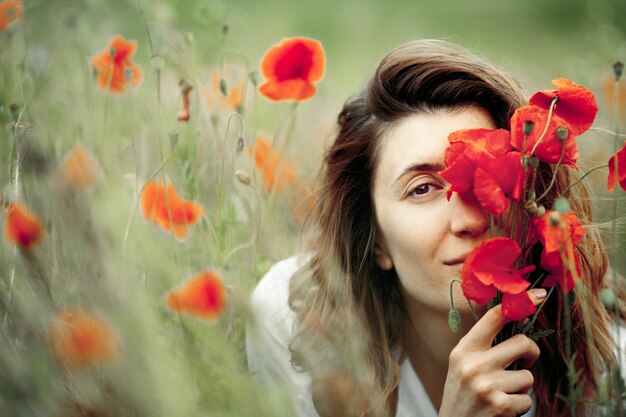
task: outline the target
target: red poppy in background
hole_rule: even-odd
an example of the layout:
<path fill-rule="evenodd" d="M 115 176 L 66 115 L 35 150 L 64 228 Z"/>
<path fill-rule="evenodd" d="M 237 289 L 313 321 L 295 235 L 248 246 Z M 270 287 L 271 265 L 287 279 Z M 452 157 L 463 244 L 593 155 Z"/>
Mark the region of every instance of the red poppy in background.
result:
<path fill-rule="evenodd" d="M 59 168 L 59 174 L 67 184 L 79 189 L 88 188 L 92 187 L 95 183 L 97 168 L 97 162 L 93 155 L 78 141 L 72 149 L 65 157 Z"/>
<path fill-rule="evenodd" d="M 4 231 L 7 240 L 13 244 L 18 246 L 23 249 L 30 250 L 40 242 L 44 234 L 44 228 L 41 220 L 20 203 L 14 202 L 7 207 Z"/>
<path fill-rule="evenodd" d="M 607 190 L 610 191 L 614 190 L 618 182 L 623 189 L 626 190 L 626 141 L 624 146 L 615 154 L 610 158 L 608 165 L 609 170 L 608 179 Z"/>
<path fill-rule="evenodd" d="M 21 0 L 5 0 L 0 3 L 0 32 L 5 31 L 13 21 L 19 20 L 22 16 L 23 12 L 23 6 Z"/>
<path fill-rule="evenodd" d="M 185 240 L 188 236 L 188 230 L 189 226 L 196 224 L 205 212 L 203 207 L 199 204 L 191 200 L 182 199 L 177 193 L 173 185 L 168 180 L 167 187 L 158 181 L 153 180 L 144 186 L 141 196 L 141 204 L 144 216 L 148 220 L 160 225 L 163 229 L 169 232 L 171 227 L 176 238 L 180 240 Z"/>
<path fill-rule="evenodd" d="M 281 162 L 282 157 L 279 151 L 273 151 L 269 139 L 259 134 L 256 139 L 255 147 L 249 149 L 249 156 L 254 159 L 255 164 L 257 168 L 262 174 L 263 183 L 270 193 L 276 187 L 278 193 L 282 193 L 286 185 L 293 186 L 297 182 L 298 174 L 297 166 L 290 162 Z"/>
<path fill-rule="evenodd" d="M 521 254 L 521 250 L 515 241 L 509 238 L 497 237 L 482 242 L 468 257 L 463 265 L 461 273 L 463 293 L 467 299 L 483 304 L 495 297 L 498 291 L 503 292 L 502 305 L 504 315 L 511 320 L 518 320 L 534 312 L 535 308 L 525 290 L 529 287 L 530 283 L 521 276 L 534 270 L 534 265 L 517 270 L 512 267 Z"/>
<path fill-rule="evenodd" d="M 261 73 L 265 80 L 259 87 L 260 94 L 272 101 L 281 101 L 285 100 L 300 101 L 313 97 L 317 91 L 314 84 L 323 78 L 325 70 L 325 56 L 323 48 L 319 41 L 308 38 L 285 38 L 278 44 L 271 47 L 263 56 L 260 63 Z"/>
<path fill-rule="evenodd" d="M 68 368 L 83 368 L 101 363 L 108 363 L 118 361 L 120 354 L 120 343 L 118 334 L 107 321 L 93 313 L 82 309 L 73 309 L 59 312 L 51 326 L 49 334 L 49 341 L 50 347 L 55 357 L 61 366 Z"/>
<path fill-rule="evenodd" d="M 136 41 L 126 41 L 122 36 L 115 36 L 109 43 L 105 50 L 91 59 L 91 66 L 97 73 L 97 82 L 100 88 L 111 93 L 125 93 L 127 81 L 136 87 L 140 84 L 142 77 L 140 67 L 130 61 L 136 50 Z"/>
<path fill-rule="evenodd" d="M 567 249 L 562 253 L 558 252 L 546 253 L 542 253 L 540 267 L 548 273 L 543 282 L 543 287 L 552 287 L 560 283 L 565 293 L 569 293 L 576 285 L 577 281 L 576 277 L 580 277 L 581 267 L 580 257 L 577 251 L 572 251 L 573 260 L 569 257 Z M 575 267 L 576 274 L 572 274 Z"/>
<path fill-rule="evenodd" d="M 558 162 L 562 151 L 562 146 L 565 146 L 565 152 L 561 164 L 577 169 L 576 163 L 580 156 L 576 144 L 575 137 L 568 123 L 557 115 L 552 114 L 548 128 L 545 135 L 533 153 L 539 160 L 546 163 L 555 164 Z M 541 136 L 547 123 L 548 117 L 548 111 L 542 108 L 535 106 L 523 106 L 516 110 L 511 119 L 511 142 L 514 148 L 528 157 Z M 560 140 L 557 134 L 557 128 L 561 126 L 567 128 L 567 138 L 563 141 Z M 535 125 L 531 132 L 525 140 L 524 129 L 525 122 L 531 122 Z"/>
<path fill-rule="evenodd" d="M 590 128 L 593 123 L 598 112 L 598 107 L 594 96 L 592 92 L 586 88 L 577 84 L 569 79 L 559 78 L 552 81 L 552 84 L 558 89 L 554 90 L 547 90 L 536 93 L 530 98 L 530 104 L 543 108 L 548 110 L 554 98 L 558 99 L 554 109 L 554 113 L 564 119 L 571 127 L 574 136 L 578 136 Z"/>
<path fill-rule="evenodd" d="M 205 320 L 213 320 L 219 317 L 226 307 L 226 292 L 224 284 L 221 278 L 214 271 L 205 271 L 186 281 L 179 289 L 170 291 L 167 297 L 168 306 L 175 311 L 188 313 L 198 318 Z"/>

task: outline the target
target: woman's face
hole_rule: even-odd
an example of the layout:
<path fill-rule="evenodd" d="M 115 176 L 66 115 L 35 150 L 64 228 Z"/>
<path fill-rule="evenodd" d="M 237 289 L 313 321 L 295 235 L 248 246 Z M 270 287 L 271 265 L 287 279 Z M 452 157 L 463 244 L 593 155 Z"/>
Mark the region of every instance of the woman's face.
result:
<path fill-rule="evenodd" d="M 394 268 L 401 284 L 404 297 L 408 307 L 448 312 L 449 306 L 449 286 L 452 279 L 459 279 L 461 267 L 468 254 L 483 240 L 488 236 L 488 217 L 478 206 L 462 201 L 455 192 L 448 201 L 446 197 L 447 184 L 436 173 L 444 168 L 444 152 L 449 143 L 446 137 L 455 130 L 474 128 L 496 128 L 487 111 L 477 107 L 468 107 L 451 110 L 444 110 L 429 114 L 412 115 L 400 121 L 381 138 L 376 171 L 374 177 L 373 198 L 377 224 L 377 235 L 375 258 L 381 268 L 387 270 Z M 456 307 L 463 311 L 467 308 L 459 286 L 455 285 L 454 295 Z"/>

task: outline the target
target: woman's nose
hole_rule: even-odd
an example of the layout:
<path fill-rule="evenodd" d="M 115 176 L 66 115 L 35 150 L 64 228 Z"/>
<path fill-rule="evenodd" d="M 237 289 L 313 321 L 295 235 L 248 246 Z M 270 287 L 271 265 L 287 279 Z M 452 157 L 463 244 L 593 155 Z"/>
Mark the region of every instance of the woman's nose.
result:
<path fill-rule="evenodd" d="M 456 236 L 461 237 L 481 237 L 487 232 L 489 225 L 489 219 L 487 214 L 481 207 L 479 203 L 472 194 L 468 193 L 461 195 L 457 193 L 453 193 L 449 202 L 452 205 L 451 210 L 450 231 Z"/>

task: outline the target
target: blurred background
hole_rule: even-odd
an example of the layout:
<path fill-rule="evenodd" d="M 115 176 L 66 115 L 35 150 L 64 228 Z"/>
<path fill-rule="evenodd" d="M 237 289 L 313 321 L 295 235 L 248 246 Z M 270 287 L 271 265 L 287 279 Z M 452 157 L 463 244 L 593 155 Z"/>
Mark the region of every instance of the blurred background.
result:
<path fill-rule="evenodd" d="M 20 201 L 40 218 L 46 233 L 34 249 L 18 249 L 3 238 L 0 251 L 0 416 L 66 416 L 291 415 L 284 390 L 267 392 L 245 371 L 244 328 L 250 317 L 246 301 L 254 285 L 273 263 L 291 255 L 300 245 L 324 149 L 331 139 L 334 121 L 345 99 L 360 89 L 383 56 L 399 43 L 420 38 L 442 38 L 466 47 L 517 77 L 529 95 L 538 90 L 551 89 L 550 80 L 564 76 L 593 90 L 601 110 L 594 126 L 610 130 L 626 123 L 626 85 L 619 84 L 620 116 L 613 115 L 615 88 L 612 63 L 626 60 L 626 4 L 625 0 L 417 1 L 155 0 L 0 0 L 0 189 L 5 210 L 10 201 Z M 306 36 L 322 41 L 327 59 L 326 72 L 315 97 L 299 104 L 269 102 L 255 92 L 260 60 L 266 50 L 287 36 Z M 113 329 L 104 336 L 119 354 L 71 370 L 61 364 L 51 328 L 71 312 L 89 310 Z M 145 215 L 140 200 L 145 185 L 151 180 L 170 181 L 181 198 L 202 205 L 204 214 L 185 239 L 178 238 Z M 168 306 L 167 295 L 207 268 L 216 272 L 225 285 L 228 305 L 217 320 L 204 320 Z M 132 62 L 141 67 L 141 83 L 122 94 L 109 94 L 98 87 L 91 59 L 108 51 L 110 40 L 118 34 L 137 43 Z M 592 130 L 578 139 L 582 170 L 605 163 L 614 150 L 613 134 Z M 606 193 L 606 169 L 590 176 L 599 223 L 610 221 L 615 197 L 620 226 L 624 224 L 624 192 Z M 64 172 L 78 142 L 91 156 L 80 161 L 95 178 L 83 187 L 69 184 Z M 179 120 L 185 93 L 189 98 L 189 120 Z M 21 4 L 19 17 L 1 8 L 9 2 Z M 609 244 L 612 234 L 610 223 L 600 229 Z M 616 256 L 616 264 L 625 272 L 626 260 Z M 271 143 L 271 150 L 260 153 L 260 143 Z"/>

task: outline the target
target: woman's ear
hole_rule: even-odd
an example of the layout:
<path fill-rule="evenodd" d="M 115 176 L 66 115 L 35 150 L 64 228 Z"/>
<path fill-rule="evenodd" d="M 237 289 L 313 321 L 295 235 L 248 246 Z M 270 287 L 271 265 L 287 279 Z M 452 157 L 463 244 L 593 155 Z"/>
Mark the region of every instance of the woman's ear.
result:
<path fill-rule="evenodd" d="M 382 248 L 379 244 L 375 244 L 374 249 L 374 253 L 375 261 L 379 267 L 383 270 L 387 271 L 393 269 L 393 262 L 391 257 L 386 250 Z"/>

